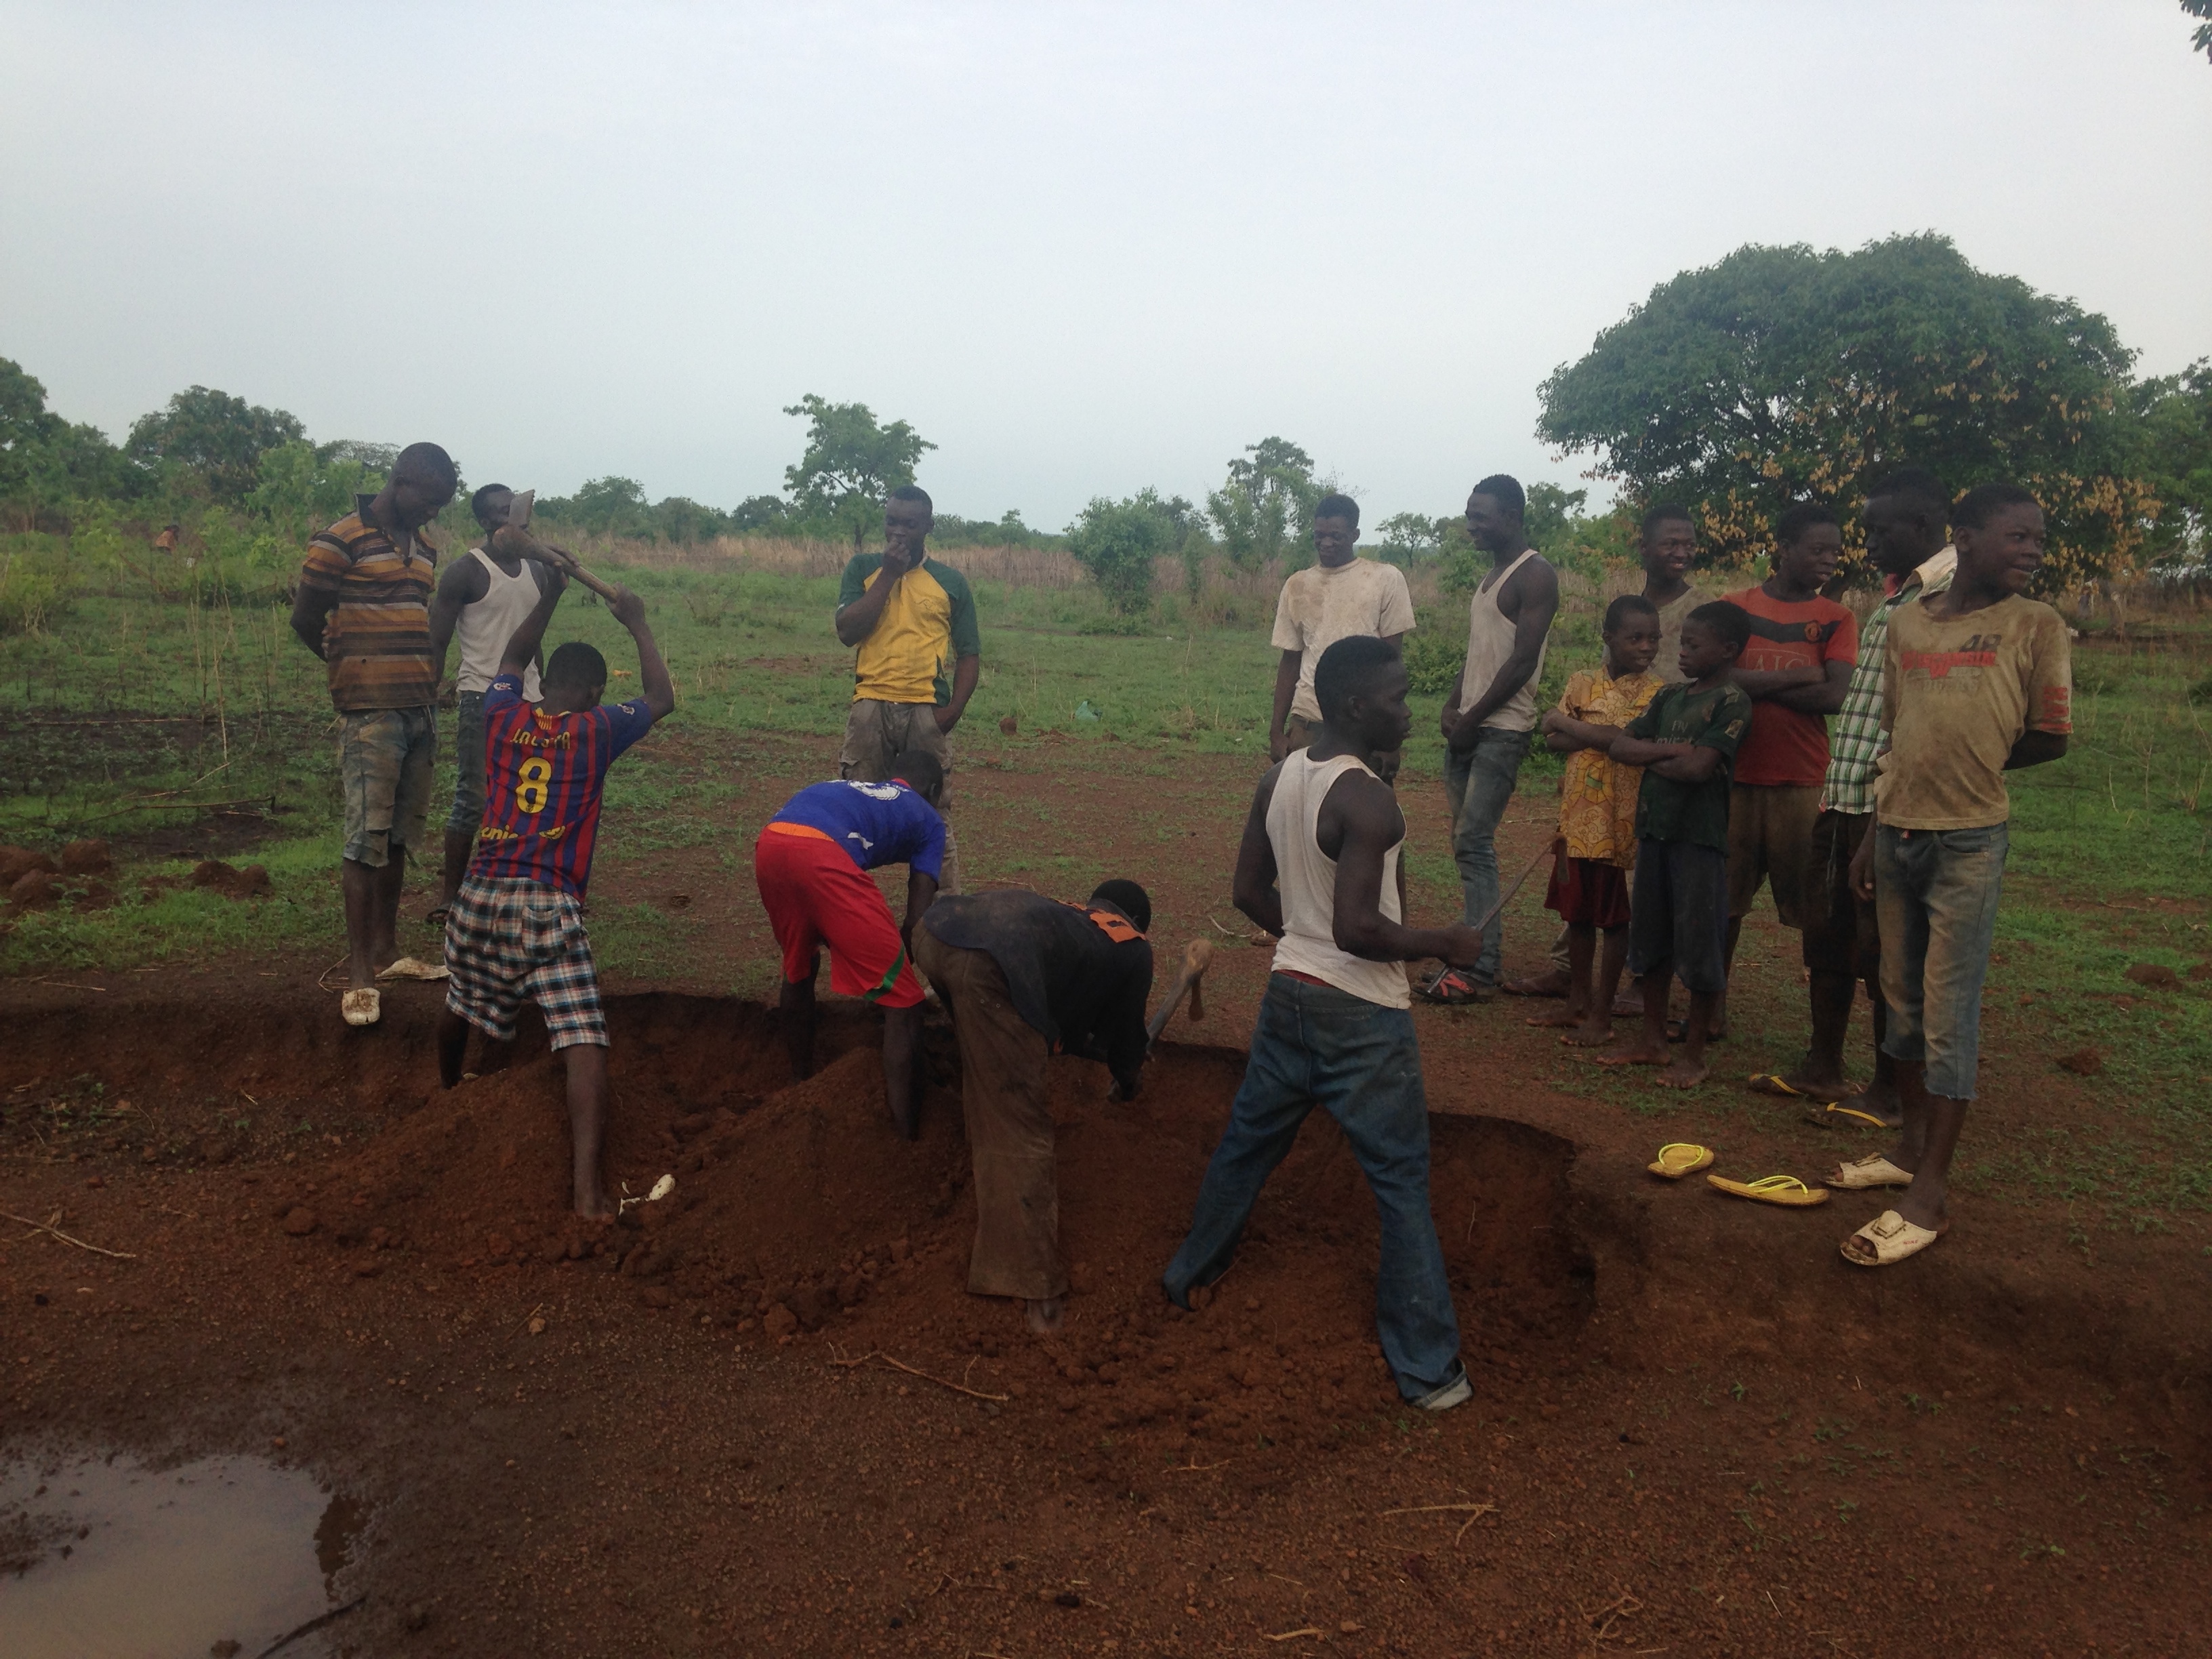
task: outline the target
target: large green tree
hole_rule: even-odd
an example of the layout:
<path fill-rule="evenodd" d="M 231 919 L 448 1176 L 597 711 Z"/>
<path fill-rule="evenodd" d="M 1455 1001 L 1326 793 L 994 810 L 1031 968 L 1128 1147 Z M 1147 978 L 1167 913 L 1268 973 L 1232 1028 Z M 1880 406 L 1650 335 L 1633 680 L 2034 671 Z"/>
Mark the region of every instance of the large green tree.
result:
<path fill-rule="evenodd" d="M 1698 514 L 1708 546 L 1735 555 L 1766 546 L 1772 521 L 1790 502 L 1811 498 L 1852 507 L 1882 472 L 1907 463 L 1929 467 L 1954 489 L 2010 478 L 2037 491 L 2055 532 L 2045 580 L 2054 586 L 2124 564 L 2142 544 L 2150 506 L 2145 489 L 2127 473 L 2130 353 L 2105 318 L 2012 278 L 1977 270 L 1944 236 L 1897 236 L 1850 252 L 1747 245 L 1712 266 L 1679 274 L 1541 386 L 1538 435 L 1565 450 L 1595 453 L 1597 476 L 1620 483 L 1636 499 L 1680 498 Z"/>
<path fill-rule="evenodd" d="M 211 497 L 228 504 L 241 501 L 258 484 L 259 457 L 266 451 L 299 440 L 305 434 L 301 422 L 287 411 L 249 404 L 244 399 L 213 388 L 195 386 L 173 396 L 163 409 L 142 416 L 131 428 L 124 448 L 132 459 L 152 469 L 165 462 L 181 466 L 203 479 Z"/>
<path fill-rule="evenodd" d="M 835 525 L 851 538 L 857 553 L 869 532 L 880 525 L 883 501 L 891 489 L 912 483 L 921 454 L 936 447 L 902 420 L 882 425 L 866 404 L 831 403 L 811 393 L 783 412 L 808 420 L 807 446 L 799 461 L 786 470 L 787 489 L 800 517 Z"/>
<path fill-rule="evenodd" d="M 2186 15 L 2203 20 L 2193 32 L 2191 38 L 2193 46 L 2212 59 L 2212 0 L 2180 0 L 2181 8 Z"/>
<path fill-rule="evenodd" d="M 43 514 L 66 512 L 74 503 L 91 497 L 130 494 L 137 482 L 116 447 L 94 427 L 70 422 L 47 409 L 44 385 L 11 360 L 0 359 L 0 509 L 9 522 L 27 528 Z"/>
<path fill-rule="evenodd" d="M 1310 531 L 1313 507 L 1326 489 L 1315 479 L 1313 459 L 1299 447 L 1279 436 L 1268 436 L 1229 462 L 1224 487 L 1208 494 L 1206 512 L 1218 530 L 1224 554 L 1240 569 L 1257 569 L 1275 560 L 1304 547 Z"/>
<path fill-rule="evenodd" d="M 2148 536 L 2150 553 L 2159 558 L 2181 555 L 2195 562 L 2212 552 L 2206 538 L 2212 530 L 2212 359 L 2203 359 L 2174 375 L 2143 380 L 2134 390 L 2137 426 L 2136 471 L 2157 500 Z"/>

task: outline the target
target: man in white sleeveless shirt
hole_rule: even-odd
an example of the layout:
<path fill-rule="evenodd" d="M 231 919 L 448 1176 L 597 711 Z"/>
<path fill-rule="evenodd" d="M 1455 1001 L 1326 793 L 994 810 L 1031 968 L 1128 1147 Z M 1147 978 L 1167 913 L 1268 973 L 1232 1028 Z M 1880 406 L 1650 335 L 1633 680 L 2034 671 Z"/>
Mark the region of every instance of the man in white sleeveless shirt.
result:
<path fill-rule="evenodd" d="M 448 644 L 458 635 L 461 658 L 456 674 L 458 711 L 456 793 L 445 829 L 442 897 L 426 919 L 441 927 L 469 865 L 485 808 L 486 774 L 484 696 L 500 668 L 507 644 L 536 605 L 550 574 L 544 564 L 489 550 L 490 533 L 505 523 L 513 492 L 496 483 L 477 489 L 471 497 L 471 511 L 485 533 L 485 540 L 451 562 L 442 575 L 429 609 L 431 644 L 441 679 Z M 540 702 L 540 661 L 532 662 L 524 675 L 523 696 L 530 703 Z"/>
<path fill-rule="evenodd" d="M 1538 716 L 1534 686 L 1541 671 L 1547 637 L 1559 602 L 1556 572 L 1529 544 L 1523 529 L 1525 499 L 1521 485 L 1510 477 L 1495 474 L 1475 485 L 1465 510 L 1468 531 L 1494 563 L 1470 599 L 1469 644 L 1462 672 L 1445 701 L 1439 724 L 1447 743 L 1446 781 L 1454 814 L 1453 852 L 1462 881 L 1466 921 L 1470 924 L 1487 915 L 1498 896 L 1499 876 L 1494 836 L 1515 788 Z M 1493 921 L 1480 958 L 1469 971 L 1448 966 L 1421 988 L 1425 1000 L 1449 1004 L 1487 1001 L 1495 995 L 1500 970 L 1502 926 Z"/>
<path fill-rule="evenodd" d="M 1465 966 L 1480 955 L 1482 935 L 1463 924 L 1429 929 L 1405 927 L 1396 872 L 1405 827 L 1395 795 L 1371 769 L 1379 754 L 1400 748 L 1411 726 L 1407 674 L 1394 644 L 1370 635 L 1341 639 L 1322 653 L 1314 682 L 1322 722 L 1308 748 L 1291 753 L 1260 781 L 1243 835 L 1234 884 L 1237 908 L 1280 941 L 1231 1118 L 1204 1178 L 1189 1234 L 1162 1278 L 1169 1299 L 1186 1309 L 1228 1269 L 1258 1194 L 1316 1104 L 1336 1118 L 1374 1193 L 1382 1225 L 1376 1315 L 1382 1346 L 1404 1401 L 1426 1410 L 1446 1410 L 1470 1396 L 1442 1250 L 1429 1203 L 1430 1143 L 1422 1074 L 1403 963 L 1432 957 Z"/>

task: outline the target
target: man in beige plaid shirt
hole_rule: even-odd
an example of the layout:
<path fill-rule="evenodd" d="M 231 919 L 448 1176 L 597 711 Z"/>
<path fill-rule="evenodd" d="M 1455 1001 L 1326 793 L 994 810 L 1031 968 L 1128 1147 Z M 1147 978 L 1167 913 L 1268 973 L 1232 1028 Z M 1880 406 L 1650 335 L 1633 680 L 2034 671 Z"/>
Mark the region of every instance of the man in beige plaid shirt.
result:
<path fill-rule="evenodd" d="M 1807 919 L 1802 935 L 1802 959 L 1810 977 L 1811 1039 L 1805 1058 L 1793 1073 L 1755 1077 L 1753 1086 L 1768 1093 L 1805 1098 L 1820 1121 L 1875 1121 L 1893 1127 L 1902 1121 L 1892 1060 L 1881 1050 L 1887 1014 L 1880 987 L 1881 950 L 1874 907 L 1856 898 L 1847 878 L 1851 856 L 1873 821 L 1876 756 L 1881 751 L 1883 661 L 1891 616 L 1900 606 L 1949 586 L 1957 558 L 1947 538 L 1948 498 L 1941 483 L 1924 470 L 1908 468 L 1893 472 L 1876 485 L 1862 514 L 1869 561 L 1883 576 L 1887 593 L 1862 624 L 1854 672 L 1831 736 L 1831 753 L 1804 879 Z M 1850 1096 L 1842 1060 L 1856 981 L 1863 981 L 1871 1004 L 1875 1063 L 1874 1080 L 1861 1093 Z"/>

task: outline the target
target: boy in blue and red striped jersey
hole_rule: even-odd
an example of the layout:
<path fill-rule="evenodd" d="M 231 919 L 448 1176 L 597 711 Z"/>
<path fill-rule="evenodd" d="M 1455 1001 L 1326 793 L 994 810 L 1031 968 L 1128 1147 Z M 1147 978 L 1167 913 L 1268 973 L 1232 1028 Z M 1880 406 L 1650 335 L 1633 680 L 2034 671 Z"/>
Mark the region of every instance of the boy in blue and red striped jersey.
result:
<path fill-rule="evenodd" d="M 563 560 L 510 528 L 497 533 L 553 568 L 554 579 L 506 646 L 499 672 L 485 694 L 486 810 L 473 860 L 449 911 L 445 938 L 449 996 L 437 1030 L 441 1081 L 449 1088 L 459 1081 L 470 1026 L 488 1039 L 487 1072 L 502 1065 L 522 1001 L 538 1003 L 554 1051 L 564 1053 L 572 1139 L 574 1209 L 588 1218 L 610 1213 L 599 1165 L 607 1097 L 607 1037 L 581 907 L 590 873 L 605 777 L 614 759 L 674 708 L 673 685 L 636 594 L 619 587 L 610 608 L 637 642 L 643 696 L 602 708 L 608 667 L 599 651 L 580 641 L 562 645 L 545 660 L 538 705 L 523 702 L 522 680 L 564 586 Z"/>
<path fill-rule="evenodd" d="M 796 1079 L 812 1074 L 819 951 L 826 945 L 832 959 L 832 990 L 868 1000 L 883 1010 L 886 1103 L 898 1132 L 910 1140 L 918 1133 L 922 988 L 911 963 L 915 925 L 933 903 L 949 852 L 949 830 L 936 807 L 943 786 L 943 769 L 935 756 L 917 747 L 893 756 L 884 782 L 851 780 L 820 783 L 801 790 L 778 810 L 755 844 L 755 877 L 784 961 L 779 1018 Z M 868 872 L 898 863 L 908 866 L 905 920 L 897 923 Z"/>

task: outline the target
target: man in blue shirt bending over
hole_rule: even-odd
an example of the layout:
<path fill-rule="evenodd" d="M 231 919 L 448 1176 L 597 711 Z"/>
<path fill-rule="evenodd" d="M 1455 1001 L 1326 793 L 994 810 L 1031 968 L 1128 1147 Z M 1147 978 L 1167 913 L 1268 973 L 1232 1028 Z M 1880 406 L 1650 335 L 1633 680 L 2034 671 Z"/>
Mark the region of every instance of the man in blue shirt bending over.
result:
<path fill-rule="evenodd" d="M 913 930 L 936 896 L 945 853 L 946 829 L 934 805 L 944 781 L 940 763 L 927 751 L 911 749 L 896 755 L 885 781 L 850 780 L 811 785 L 790 799 L 762 831 L 755 848 L 756 879 L 784 960 L 780 1019 L 796 1079 L 812 1071 L 819 950 L 826 944 L 832 956 L 832 990 L 872 1002 L 884 1009 L 884 1063 L 887 1105 L 898 1132 L 911 1140 L 918 1132 L 922 988 L 911 964 Z M 902 862 L 909 870 L 905 921 L 896 924 L 868 871 Z"/>

